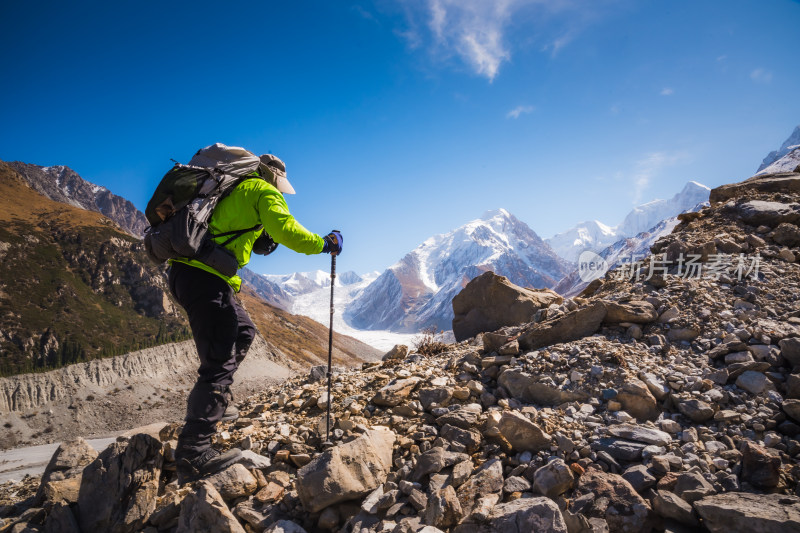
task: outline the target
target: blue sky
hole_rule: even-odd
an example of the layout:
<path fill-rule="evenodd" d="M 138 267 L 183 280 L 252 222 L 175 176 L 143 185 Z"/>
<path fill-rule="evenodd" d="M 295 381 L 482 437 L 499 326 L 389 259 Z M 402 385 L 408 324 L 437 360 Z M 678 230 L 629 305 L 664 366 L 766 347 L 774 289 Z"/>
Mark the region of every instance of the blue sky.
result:
<path fill-rule="evenodd" d="M 228 2 L 5 2 L 0 5 L 0 64 L 5 77 L 0 86 L 0 158 L 44 165 L 67 164 L 87 179 L 125 197 L 142 209 L 172 159 L 186 162 L 199 147 L 219 141 L 281 156 L 298 194 L 287 198 L 293 214 L 311 230 L 323 234 L 335 227 L 345 234 L 345 251 L 338 263 L 339 270 L 382 270 L 430 236 L 453 229 L 491 209 L 505 207 L 545 239 L 584 220 L 597 219 L 614 226 L 637 203 L 672 196 L 690 179 L 714 186 L 750 177 L 768 151 L 776 149 L 800 121 L 800 72 L 797 67 L 800 2 L 789 0 L 742 1 L 526 0 Z M 276 273 L 329 268 L 328 257 L 304 257 L 285 250 L 252 263 L 257 272 Z"/>

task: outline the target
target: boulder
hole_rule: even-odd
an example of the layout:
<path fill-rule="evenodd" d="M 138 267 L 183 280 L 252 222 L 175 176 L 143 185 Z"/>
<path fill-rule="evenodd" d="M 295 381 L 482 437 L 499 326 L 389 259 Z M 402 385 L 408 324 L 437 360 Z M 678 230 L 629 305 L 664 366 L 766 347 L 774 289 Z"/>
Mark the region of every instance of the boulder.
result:
<path fill-rule="evenodd" d="M 58 501 L 58 499 L 64 499 L 71 503 L 76 503 L 80 481 L 84 468 L 95 460 L 99 454 L 83 438 L 79 437 L 73 440 L 63 442 L 53 454 L 42 476 L 36 500 L 41 502 L 43 497 L 48 501 Z M 45 489 L 49 486 L 49 496 L 45 494 Z M 56 497 L 55 493 L 62 494 L 61 498 Z"/>
<path fill-rule="evenodd" d="M 774 389 L 771 382 L 763 373 L 752 371 L 744 371 L 736 380 L 736 385 L 740 388 L 755 395 L 758 395 L 769 389 Z"/>
<path fill-rule="evenodd" d="M 742 451 L 742 465 L 741 478 L 758 488 L 767 489 L 776 487 L 780 481 L 781 465 L 781 458 L 777 451 L 768 449 L 755 443 L 745 441 Z"/>
<path fill-rule="evenodd" d="M 623 322 L 642 324 L 653 322 L 658 318 L 658 314 L 655 308 L 651 303 L 643 301 L 617 302 L 603 301 L 607 312 L 604 323 L 611 324 L 617 324 Z"/>
<path fill-rule="evenodd" d="M 297 492 L 305 510 L 309 512 L 317 512 L 333 504 L 364 496 L 383 483 L 392 467 L 392 452 L 396 434 L 390 430 L 382 429 L 371 429 L 352 441 L 330 448 L 302 468 L 297 473 Z"/>
<path fill-rule="evenodd" d="M 464 453 L 449 451 L 441 447 L 435 447 L 419 456 L 417 463 L 411 475 L 410 480 L 417 482 L 422 481 L 426 475 L 440 472 L 443 469 L 469 460 L 469 456 Z"/>
<path fill-rule="evenodd" d="M 558 458 L 551 461 L 535 471 L 533 481 L 533 488 L 534 492 L 553 499 L 559 496 L 571 488 L 574 481 L 574 476 L 571 470 L 562 459 Z"/>
<path fill-rule="evenodd" d="M 221 496 L 208 481 L 199 481 L 194 486 L 195 490 L 187 494 L 181 504 L 176 533 L 193 533 L 201 531 L 212 531 L 216 533 L 245 533 L 245 529 L 240 524 L 228 508 Z"/>
<path fill-rule="evenodd" d="M 700 499 L 713 494 L 717 492 L 711 484 L 698 472 L 686 472 L 678 476 L 677 481 L 674 488 L 674 492 L 684 500 L 690 504 Z"/>
<path fill-rule="evenodd" d="M 783 358 L 787 360 L 792 367 L 800 365 L 800 338 L 796 337 L 786 338 L 780 341 L 779 345 Z"/>
<path fill-rule="evenodd" d="M 659 446 L 668 446 L 672 441 L 671 435 L 663 431 L 657 429 L 639 425 L 627 424 L 620 424 L 609 427 L 608 433 L 616 437 Z"/>
<path fill-rule="evenodd" d="M 800 497 L 777 494 L 757 494 L 738 492 L 729 492 L 706 497 L 694 503 L 694 507 L 703 520 L 705 527 L 712 533 L 727 533 L 741 531 L 764 533 L 800 533 Z"/>
<path fill-rule="evenodd" d="M 606 520 L 610 531 L 630 533 L 648 531 L 652 520 L 652 511 L 649 505 L 633 488 L 625 479 L 618 475 L 604 472 L 593 468 L 587 470 L 580 478 L 576 488 L 576 494 L 594 494 L 596 503 L 602 501 L 602 506 L 595 505 L 590 514 Z"/>
<path fill-rule="evenodd" d="M 653 507 L 656 513 L 663 518 L 672 519 L 686 525 L 697 527 L 699 525 L 698 521 L 694 515 L 692 507 L 690 504 L 671 492 L 663 490 L 657 490 L 653 499 Z"/>
<path fill-rule="evenodd" d="M 483 332 L 491 332 L 506 326 L 520 325 L 531 321 L 536 311 L 563 302 L 563 298 L 551 289 L 526 289 L 513 284 L 506 278 L 488 271 L 470 281 L 465 288 L 454 297 L 452 301 L 454 315 L 453 330 L 456 340 L 461 341 Z"/>
<path fill-rule="evenodd" d="M 425 515 L 425 523 L 438 528 L 447 529 L 457 524 L 462 519 L 463 515 L 461 506 L 455 490 L 452 486 L 448 485 L 442 489 L 435 490 L 430 494 L 426 508 Z"/>
<path fill-rule="evenodd" d="M 678 401 L 678 408 L 680 412 L 695 422 L 702 423 L 712 419 L 714 415 L 714 410 L 712 406 L 701 400 L 691 398 L 689 399 L 683 399 Z"/>
<path fill-rule="evenodd" d="M 657 402 L 645 383 L 637 379 L 626 381 L 616 398 L 622 405 L 625 411 L 640 420 L 653 420 L 657 418 L 661 411 L 657 407 Z"/>
<path fill-rule="evenodd" d="M 535 377 L 518 369 L 511 369 L 503 372 L 498 378 L 498 384 L 504 387 L 512 397 L 526 403 L 548 406 L 556 406 L 568 402 L 588 400 L 588 394 L 580 390 L 565 390 L 540 377 Z"/>
<path fill-rule="evenodd" d="M 80 529 L 77 521 L 68 503 L 63 501 L 54 504 L 45 520 L 43 533 L 80 533 Z"/>
<path fill-rule="evenodd" d="M 110 445 L 90 464 L 84 469 L 78 499 L 79 521 L 82 531 L 107 531 L 117 533 L 140 531 L 155 508 L 163 459 L 161 442 L 151 436 L 144 434 L 136 434 L 128 440 L 120 439 Z"/>
<path fill-rule="evenodd" d="M 504 411 L 497 422 L 497 428 L 504 439 L 511 445 L 514 450 L 519 452 L 526 451 L 536 452 L 545 449 L 549 448 L 551 441 L 551 436 L 545 432 L 537 425 L 520 413 L 513 411 Z"/>
<path fill-rule="evenodd" d="M 422 378 L 415 376 L 404 379 L 394 380 L 379 390 L 371 401 L 376 405 L 391 407 L 397 406 L 407 399 L 413 390 L 422 379 Z"/>
<path fill-rule="evenodd" d="M 248 496 L 254 494 L 258 488 L 258 483 L 256 479 L 244 465 L 237 463 L 207 478 L 207 481 L 212 484 L 217 491 L 225 501 L 229 501 Z"/>
<path fill-rule="evenodd" d="M 578 340 L 597 332 L 606 316 L 606 307 L 603 303 L 598 301 L 588 306 L 571 311 L 562 316 L 551 319 L 531 326 L 522 333 L 518 340 L 519 346 L 526 350 L 532 350 L 555 344 Z"/>
<path fill-rule="evenodd" d="M 772 239 L 778 244 L 790 247 L 796 247 L 800 246 L 800 229 L 797 225 L 785 223 L 781 223 L 771 234 Z"/>
<path fill-rule="evenodd" d="M 383 361 L 394 360 L 400 360 L 405 359 L 409 352 L 409 349 L 407 345 L 395 345 L 392 349 L 387 352 L 382 358 Z"/>
<path fill-rule="evenodd" d="M 782 407 L 785 413 L 793 419 L 800 422 L 800 399 L 788 399 L 784 401 Z"/>
<path fill-rule="evenodd" d="M 552 533 L 567 533 L 567 527 L 558 505 L 550 499 L 542 497 L 520 499 L 498 505 L 493 509 L 484 528 L 476 530 L 482 533 L 527 533 L 531 532 Z"/>
<path fill-rule="evenodd" d="M 755 200 L 751 200 L 736 204 L 730 209 L 745 222 L 753 226 L 765 225 L 772 227 L 778 226 L 782 223 L 787 223 L 796 224 L 800 223 L 800 204 L 796 203 L 784 203 L 772 201 Z"/>
<path fill-rule="evenodd" d="M 463 484 L 457 489 L 457 495 L 464 516 L 468 516 L 474 510 L 480 499 L 488 495 L 497 495 L 498 501 L 502 493 L 504 482 L 502 463 L 499 459 L 493 458 L 485 463 Z"/>

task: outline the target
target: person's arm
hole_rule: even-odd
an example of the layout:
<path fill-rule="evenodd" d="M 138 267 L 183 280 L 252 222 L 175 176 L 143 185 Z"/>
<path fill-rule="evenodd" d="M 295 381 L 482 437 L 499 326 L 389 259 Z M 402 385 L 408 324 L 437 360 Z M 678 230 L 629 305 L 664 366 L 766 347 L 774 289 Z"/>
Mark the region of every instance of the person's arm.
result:
<path fill-rule="evenodd" d="M 258 204 L 259 218 L 265 230 L 275 242 L 283 245 L 297 252 L 309 255 L 322 253 L 324 242 L 322 237 L 304 228 L 290 213 L 282 194 L 273 187 L 267 186 L 262 189 Z"/>

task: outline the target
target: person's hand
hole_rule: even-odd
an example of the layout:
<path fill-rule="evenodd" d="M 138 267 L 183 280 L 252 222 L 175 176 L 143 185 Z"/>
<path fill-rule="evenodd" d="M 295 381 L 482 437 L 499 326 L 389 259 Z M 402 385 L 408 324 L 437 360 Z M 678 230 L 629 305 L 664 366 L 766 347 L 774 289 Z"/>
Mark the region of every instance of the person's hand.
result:
<path fill-rule="evenodd" d="M 341 234 L 338 230 L 334 230 L 323 238 L 324 244 L 322 252 L 325 253 L 330 253 L 333 255 L 337 255 L 341 253 L 343 245 L 343 238 Z"/>

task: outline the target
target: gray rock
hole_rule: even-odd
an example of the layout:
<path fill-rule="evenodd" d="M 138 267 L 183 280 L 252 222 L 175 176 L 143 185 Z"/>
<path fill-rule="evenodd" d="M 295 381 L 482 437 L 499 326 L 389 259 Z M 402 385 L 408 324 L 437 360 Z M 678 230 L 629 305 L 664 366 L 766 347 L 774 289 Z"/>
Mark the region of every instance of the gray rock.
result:
<path fill-rule="evenodd" d="M 639 464 L 630 467 L 623 472 L 622 477 L 640 494 L 655 485 L 657 480 L 649 471 L 649 470 L 645 465 Z"/>
<path fill-rule="evenodd" d="M 450 411 L 436 419 L 437 424 L 441 426 L 449 424 L 453 426 L 468 430 L 477 424 L 478 420 L 478 413 L 472 410 L 463 407 L 455 410 Z"/>
<path fill-rule="evenodd" d="M 254 494 L 258 489 L 258 483 L 256 479 L 243 464 L 237 463 L 207 478 L 207 481 L 212 484 L 217 491 L 225 501 L 229 501 L 248 496 Z"/>
<path fill-rule="evenodd" d="M 711 484 L 698 472 L 687 472 L 679 475 L 673 492 L 690 504 L 698 500 L 717 492 Z"/>
<path fill-rule="evenodd" d="M 500 433 L 511 445 L 514 450 L 519 452 L 527 450 L 533 452 L 548 448 L 551 442 L 551 437 L 538 426 L 523 415 L 514 411 L 504 411 L 500 418 L 497 427 Z"/>
<path fill-rule="evenodd" d="M 480 447 L 482 440 L 481 434 L 476 431 L 463 429 L 447 424 L 441 428 L 439 436 L 444 439 L 462 445 L 466 448 L 466 453 L 471 454 L 476 452 Z"/>
<path fill-rule="evenodd" d="M 574 476 L 571 470 L 562 459 L 555 459 L 535 471 L 533 479 L 533 490 L 537 493 L 552 498 L 559 496 L 571 488 L 574 481 Z"/>
<path fill-rule="evenodd" d="M 374 429 L 366 432 L 354 440 L 329 449 L 300 469 L 297 474 L 296 488 L 304 509 L 310 512 L 317 512 L 333 504 L 366 495 L 385 481 L 392 466 L 392 449 L 396 437 L 393 431 Z"/>
<path fill-rule="evenodd" d="M 441 528 L 447 529 L 457 524 L 463 518 L 463 512 L 459 500 L 453 487 L 448 485 L 444 489 L 433 491 L 429 496 L 426 508 L 424 520 L 426 524 Z"/>
<path fill-rule="evenodd" d="M 589 397 L 586 392 L 579 390 L 566 390 L 556 387 L 545 381 L 540 382 L 539 378 L 517 369 L 511 369 L 503 372 L 498 378 L 498 384 L 502 386 L 515 398 L 523 402 L 541 405 L 553 406 L 568 402 L 585 400 Z"/>
<path fill-rule="evenodd" d="M 424 453 L 418 458 L 417 463 L 409 479 L 415 482 L 419 482 L 423 480 L 426 475 L 439 472 L 443 469 L 454 465 L 460 463 L 469 461 L 469 455 L 462 453 L 448 451 L 440 447 L 436 447 Z"/>
<path fill-rule="evenodd" d="M 425 409 L 429 410 L 433 404 L 440 406 L 446 406 L 451 398 L 453 392 L 450 388 L 442 387 L 435 388 L 421 388 L 418 392 L 418 397 L 420 402 Z"/>
<path fill-rule="evenodd" d="M 554 344 L 568 342 L 584 338 L 597 332 L 606 316 L 606 308 L 604 304 L 598 301 L 588 306 L 571 311 L 562 316 L 531 326 L 519 337 L 518 341 L 521 348 L 527 350 L 532 350 Z"/>
<path fill-rule="evenodd" d="M 561 296 L 549 289 L 526 289 L 513 284 L 507 278 L 496 275 L 492 272 L 485 272 L 468 283 L 466 287 L 453 298 L 452 303 L 454 315 L 453 330 L 456 340 L 460 342 L 483 332 L 496 331 L 502 327 L 523 324 L 531 321 L 537 310 L 548 308 L 552 303 L 560 304 L 564 301 Z"/>
<path fill-rule="evenodd" d="M 790 247 L 796 247 L 800 246 L 800 229 L 796 224 L 781 223 L 771 234 L 772 239 L 779 244 Z"/>
<path fill-rule="evenodd" d="M 160 441 L 146 434 L 136 434 L 128 440 L 121 439 L 111 444 L 90 464 L 84 469 L 78 499 L 79 523 L 82 531 L 110 531 L 116 533 L 140 531 L 155 508 L 163 459 Z"/>
<path fill-rule="evenodd" d="M 611 324 L 617 324 L 621 322 L 644 324 L 652 322 L 658 318 L 658 314 L 655 308 L 651 303 L 644 301 L 631 301 L 622 303 L 618 302 L 602 301 L 606 308 L 607 312 L 604 322 Z"/>
<path fill-rule="evenodd" d="M 749 532 L 768 533 L 800 533 L 800 497 L 775 494 L 760 494 L 729 492 L 706 497 L 694 503 L 694 507 L 702 519 L 705 526 L 711 533 Z"/>
<path fill-rule="evenodd" d="M 43 531 L 45 533 L 80 533 L 80 529 L 77 521 L 68 503 L 63 501 L 54 504 L 45 520 Z"/>
<path fill-rule="evenodd" d="M 551 533 L 567 533 L 567 527 L 562 515 L 556 503 L 546 497 L 536 497 L 534 498 L 525 498 L 498 505 L 493 509 L 485 527 L 477 531 L 488 533 L 528 533 L 532 532 Z"/>
<path fill-rule="evenodd" d="M 648 531 L 652 520 L 652 512 L 648 503 L 635 491 L 631 485 L 620 476 L 591 468 L 580 477 L 576 487 L 576 494 L 593 494 L 597 501 L 604 500 L 606 506 L 600 509 L 607 523 L 610 531 L 631 532 Z"/>
<path fill-rule="evenodd" d="M 392 360 L 401 360 L 406 358 L 408 354 L 409 350 L 408 345 L 396 345 L 383 356 L 382 359 L 383 361 Z"/>
<path fill-rule="evenodd" d="M 743 221 L 753 226 L 762 225 L 774 227 L 783 223 L 800 224 L 800 204 L 794 203 L 783 203 L 771 201 L 751 200 L 736 205 L 735 211 Z"/>
<path fill-rule="evenodd" d="M 800 422 L 800 400 L 796 399 L 788 399 L 784 401 L 782 407 L 785 413 L 795 420 Z"/>
<path fill-rule="evenodd" d="M 618 461 L 631 462 L 642 460 L 642 452 L 646 446 L 646 444 L 630 441 L 624 439 L 602 438 L 595 441 L 590 445 L 592 449 L 605 452 Z"/>
<path fill-rule="evenodd" d="M 616 399 L 621 403 L 625 411 L 640 420 L 653 420 L 657 418 L 660 413 L 660 409 L 658 409 L 656 400 L 645 383 L 637 379 L 633 379 L 625 382 Z"/>
<path fill-rule="evenodd" d="M 663 518 L 672 519 L 684 524 L 691 526 L 700 526 L 695 516 L 691 505 L 676 495 L 668 491 L 660 490 L 662 491 L 656 491 L 656 495 L 653 499 L 653 507 L 656 513 Z"/>
<path fill-rule="evenodd" d="M 200 531 L 211 531 L 223 533 L 245 533 L 244 529 L 239 523 L 228 508 L 220 495 L 208 481 L 198 481 L 195 486 L 195 490 L 188 493 L 181 504 L 180 513 L 176 533 L 192 533 Z"/>
<path fill-rule="evenodd" d="M 699 423 L 705 422 L 713 418 L 714 414 L 714 409 L 707 403 L 701 400 L 695 399 L 687 399 L 679 400 L 678 405 L 679 411 L 693 421 Z"/>
<path fill-rule="evenodd" d="M 752 442 L 745 442 L 742 451 L 742 464 L 741 479 L 748 482 L 754 486 L 763 489 L 768 489 L 776 487 L 780 481 L 781 465 L 780 455 L 776 451 L 765 448 Z"/>
<path fill-rule="evenodd" d="M 491 494 L 497 494 L 499 499 L 504 483 L 502 464 L 499 459 L 494 458 L 485 463 L 462 485 L 458 488 L 457 493 L 461 508 L 464 516 L 468 516 L 475 508 L 481 498 Z"/>
<path fill-rule="evenodd" d="M 779 343 L 781 354 L 789 363 L 792 367 L 800 365 L 800 338 L 796 337 L 782 339 Z"/>
<path fill-rule="evenodd" d="M 768 378 L 762 372 L 746 371 L 737 378 L 736 383 L 738 387 L 751 393 L 752 394 L 760 394 L 766 390 L 774 388 Z"/>
<path fill-rule="evenodd" d="M 506 479 L 504 485 L 503 489 L 505 493 L 523 492 L 531 490 L 531 484 L 526 478 L 519 476 L 511 476 Z"/>
<path fill-rule="evenodd" d="M 376 405 L 391 407 L 397 406 L 406 400 L 410 395 L 413 390 L 422 379 L 416 376 L 404 379 L 394 380 L 379 390 L 377 394 L 370 400 Z"/>
<path fill-rule="evenodd" d="M 639 425 L 625 424 L 618 424 L 610 427 L 608 431 L 613 436 L 629 440 L 660 446 L 668 446 L 672 441 L 671 435 L 663 431 Z"/>

